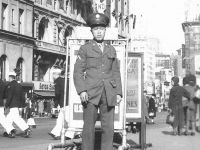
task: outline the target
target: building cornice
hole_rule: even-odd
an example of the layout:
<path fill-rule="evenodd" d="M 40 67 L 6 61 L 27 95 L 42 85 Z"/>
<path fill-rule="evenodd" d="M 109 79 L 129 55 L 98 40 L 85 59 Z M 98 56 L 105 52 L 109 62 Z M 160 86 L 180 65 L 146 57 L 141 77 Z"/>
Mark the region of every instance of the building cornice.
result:
<path fill-rule="evenodd" d="M 28 36 L 17 33 L 4 30 L 0 29 L 0 38 L 3 39 L 9 40 L 12 41 L 19 41 L 21 43 L 26 43 L 31 45 L 35 45 L 34 43 L 36 42 L 33 42 L 37 39 L 29 36 Z"/>
<path fill-rule="evenodd" d="M 82 25 L 86 25 L 86 23 L 84 22 L 79 21 L 72 18 L 70 18 L 70 16 L 64 14 L 60 12 L 59 12 L 47 7 L 45 7 L 37 3 L 34 3 L 34 10 L 45 15 L 46 14 L 47 16 L 51 16 L 57 18 L 61 17 L 59 18 L 62 20 L 68 22 L 75 26 L 80 25 L 78 26 Z"/>
<path fill-rule="evenodd" d="M 182 27 L 184 32 L 185 32 L 185 28 L 191 26 L 193 26 L 200 25 L 200 21 L 195 21 L 193 22 L 186 22 L 182 23 Z"/>

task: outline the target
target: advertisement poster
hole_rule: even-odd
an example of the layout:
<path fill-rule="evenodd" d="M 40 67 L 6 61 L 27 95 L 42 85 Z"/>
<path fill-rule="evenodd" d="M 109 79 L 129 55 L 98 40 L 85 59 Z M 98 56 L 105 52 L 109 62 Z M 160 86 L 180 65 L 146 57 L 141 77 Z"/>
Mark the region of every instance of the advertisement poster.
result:
<path fill-rule="evenodd" d="M 141 59 L 140 57 L 136 57 L 133 53 L 133 55 L 129 55 L 127 63 L 127 95 L 126 100 L 127 98 L 126 107 L 126 117 L 129 118 L 141 118 L 141 87 L 142 83 L 141 72 Z"/>
<path fill-rule="evenodd" d="M 83 126 L 83 109 L 79 95 L 77 93 L 75 88 L 73 79 L 74 65 L 76 61 L 77 57 L 78 51 L 81 45 L 77 44 L 72 44 L 70 47 L 70 76 L 69 95 L 69 116 L 69 120 L 68 124 L 70 128 L 82 128 Z M 125 46 L 119 45 L 121 46 L 114 46 L 116 50 L 117 54 L 117 58 L 119 62 L 121 74 L 122 82 L 123 83 L 124 79 L 124 64 L 125 50 Z M 115 107 L 115 124 L 114 122 L 115 129 L 122 129 L 123 121 L 123 113 L 122 115 L 124 101 L 123 99 L 119 106 L 118 104 L 118 106 Z M 100 118 L 98 114 L 96 125 L 97 128 L 100 127 Z M 122 83 L 123 87 L 125 87 L 124 86 Z"/>

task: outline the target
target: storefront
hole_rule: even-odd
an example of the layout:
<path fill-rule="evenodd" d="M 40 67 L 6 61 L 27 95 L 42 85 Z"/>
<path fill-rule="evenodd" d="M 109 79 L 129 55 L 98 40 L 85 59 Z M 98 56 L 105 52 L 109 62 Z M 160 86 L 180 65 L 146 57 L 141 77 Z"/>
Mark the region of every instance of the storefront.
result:
<path fill-rule="evenodd" d="M 33 81 L 34 85 L 34 90 L 33 88 L 35 103 L 37 108 L 36 109 L 36 113 L 43 114 L 49 114 L 51 110 L 52 104 L 51 102 L 53 102 L 55 95 L 55 91 L 54 84 L 51 82 L 45 82 L 37 81 Z"/>

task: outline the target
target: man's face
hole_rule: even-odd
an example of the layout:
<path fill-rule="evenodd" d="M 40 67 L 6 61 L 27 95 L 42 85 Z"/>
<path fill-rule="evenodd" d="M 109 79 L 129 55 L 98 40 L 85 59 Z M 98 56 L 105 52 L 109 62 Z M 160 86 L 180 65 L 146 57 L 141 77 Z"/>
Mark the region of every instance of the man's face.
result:
<path fill-rule="evenodd" d="M 102 41 L 103 40 L 105 36 L 106 28 L 102 26 L 96 26 L 92 28 L 91 31 L 95 40 L 100 41 Z"/>

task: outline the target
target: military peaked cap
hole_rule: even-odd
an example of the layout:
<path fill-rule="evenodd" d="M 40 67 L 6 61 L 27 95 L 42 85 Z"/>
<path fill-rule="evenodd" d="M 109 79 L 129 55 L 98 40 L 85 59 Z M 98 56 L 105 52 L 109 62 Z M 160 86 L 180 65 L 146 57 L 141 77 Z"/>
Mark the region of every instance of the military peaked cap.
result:
<path fill-rule="evenodd" d="M 105 15 L 101 13 L 94 13 L 90 15 L 89 15 L 86 22 L 89 27 L 92 27 L 96 25 L 100 25 L 107 26 L 109 23 L 109 18 Z"/>

